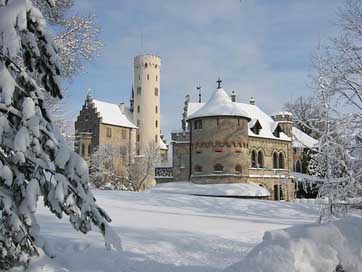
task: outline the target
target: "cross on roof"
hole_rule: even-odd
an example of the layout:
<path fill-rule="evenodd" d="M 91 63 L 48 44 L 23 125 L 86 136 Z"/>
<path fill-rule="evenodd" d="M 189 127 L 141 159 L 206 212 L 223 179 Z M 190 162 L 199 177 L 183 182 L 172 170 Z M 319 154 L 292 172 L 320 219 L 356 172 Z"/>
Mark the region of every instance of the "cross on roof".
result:
<path fill-rule="evenodd" d="M 221 88 L 221 84 L 222 80 L 221 81 L 220 75 L 218 79 L 216 82 L 218 83 L 218 87 L 216 88 L 220 89 Z"/>
<path fill-rule="evenodd" d="M 199 92 L 198 97 L 199 95 L 199 103 L 201 103 L 201 87 L 199 84 L 196 88 Z"/>

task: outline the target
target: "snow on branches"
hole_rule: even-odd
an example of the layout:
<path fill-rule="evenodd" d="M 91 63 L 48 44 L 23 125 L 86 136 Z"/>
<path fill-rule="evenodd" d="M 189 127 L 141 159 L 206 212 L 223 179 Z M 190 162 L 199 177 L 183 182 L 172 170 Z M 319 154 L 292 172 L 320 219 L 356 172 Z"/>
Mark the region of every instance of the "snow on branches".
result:
<path fill-rule="evenodd" d="M 62 97 L 60 85 L 61 67 L 57 48 L 47 31 L 47 24 L 40 10 L 33 5 L 32 1 L 16 0 L 0 1 L 0 189 L 0 269 L 7 269 L 16 265 L 26 264 L 31 256 L 38 255 L 35 243 L 38 231 L 35 215 L 37 199 L 42 196 L 45 204 L 57 217 L 62 217 L 64 213 L 68 216 L 74 228 L 85 233 L 91 230 L 92 223 L 98 227 L 105 236 L 107 249 L 112 245 L 120 250 L 120 242 L 118 236 L 113 233 L 108 224 L 111 220 L 103 209 L 97 206 L 88 184 L 88 168 L 86 163 L 74 152 L 67 147 L 61 137 L 56 131 L 50 118 L 44 100 L 46 93 L 58 98 Z M 25 67 L 19 67 L 16 63 L 15 58 L 21 56 Z"/>

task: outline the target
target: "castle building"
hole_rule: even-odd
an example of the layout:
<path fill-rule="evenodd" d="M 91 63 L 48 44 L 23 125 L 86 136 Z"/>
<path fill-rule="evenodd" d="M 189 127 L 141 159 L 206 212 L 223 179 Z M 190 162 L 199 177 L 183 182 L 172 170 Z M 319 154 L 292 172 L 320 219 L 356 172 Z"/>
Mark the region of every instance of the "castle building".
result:
<path fill-rule="evenodd" d="M 182 181 L 189 180 L 194 183 L 200 184 L 223 183 L 241 183 L 252 182 L 267 189 L 271 194 L 271 199 L 279 200 L 281 199 L 290 200 L 294 198 L 293 172 L 303 158 L 303 153 L 300 147 L 306 144 L 313 145 L 317 142 L 292 125 L 292 115 L 288 112 L 280 112 L 270 116 L 264 112 L 255 104 L 255 100 L 251 97 L 249 104 L 236 102 L 236 93 L 232 92 L 230 97 L 221 86 L 221 80 L 218 80 L 218 86 L 207 103 L 201 103 L 201 95 L 198 102 L 191 102 L 190 97 L 186 96 L 182 118 L 182 131 L 172 132 L 173 168 L 174 181 Z M 298 137 L 298 143 L 292 133 L 297 131 Z"/>
<path fill-rule="evenodd" d="M 158 150 L 160 154 L 161 163 L 165 163 L 168 158 L 168 148 L 161 134 L 160 113 L 160 72 L 161 60 L 158 56 L 150 55 L 142 55 L 134 57 L 134 75 L 132 91 L 129 108 L 123 102 L 118 104 L 97 100 L 88 95 L 80 112 L 75 123 L 76 141 L 75 150 L 84 158 L 88 160 L 93 152 L 94 152 L 102 145 L 111 145 L 119 156 L 115 156 L 113 163 L 120 175 L 127 175 L 125 168 L 148 155 L 150 148 Z"/>

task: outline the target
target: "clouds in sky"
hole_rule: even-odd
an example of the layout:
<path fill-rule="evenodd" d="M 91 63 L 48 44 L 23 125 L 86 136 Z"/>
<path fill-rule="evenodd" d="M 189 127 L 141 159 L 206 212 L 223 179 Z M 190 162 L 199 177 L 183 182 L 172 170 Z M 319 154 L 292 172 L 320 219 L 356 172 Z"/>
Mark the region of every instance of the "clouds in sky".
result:
<path fill-rule="evenodd" d="M 223 86 L 227 91 L 236 90 L 239 101 L 248 101 L 250 96 L 254 96 L 257 103 L 268 112 L 278 111 L 285 102 L 296 96 L 308 93 L 307 83 L 310 70 L 311 56 L 319 42 L 336 33 L 336 28 L 332 21 L 336 19 L 336 9 L 341 2 L 337 0 L 287 0 L 180 0 L 109 0 L 105 1 L 89 0 L 79 0 L 76 5 L 76 12 L 81 13 L 95 13 L 103 30 L 101 37 L 105 45 L 102 55 L 92 64 L 87 66 L 87 71 L 76 79 L 71 85 L 72 97 L 68 104 L 69 110 L 78 113 L 83 103 L 87 88 L 91 88 L 97 98 L 118 103 L 121 99 L 128 102 L 133 79 L 133 57 L 138 54 L 149 53 L 158 55 L 162 58 L 161 81 L 161 126 L 167 135 L 170 130 L 179 128 L 184 98 L 187 93 L 195 100 L 197 96 L 196 85 L 201 84 L 205 101 L 216 87 L 216 80 L 219 75 L 224 79 Z"/>

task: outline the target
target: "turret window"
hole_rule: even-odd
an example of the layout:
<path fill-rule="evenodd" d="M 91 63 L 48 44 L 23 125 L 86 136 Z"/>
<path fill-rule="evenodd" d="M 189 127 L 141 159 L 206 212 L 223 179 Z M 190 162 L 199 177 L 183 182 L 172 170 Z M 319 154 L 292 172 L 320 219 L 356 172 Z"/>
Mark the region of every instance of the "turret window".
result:
<path fill-rule="evenodd" d="M 137 87 L 137 95 L 141 95 L 141 87 Z"/>
<path fill-rule="evenodd" d="M 156 81 L 158 81 L 158 76 L 156 74 Z M 156 67 L 157 67 L 157 66 L 156 65 Z"/>
<path fill-rule="evenodd" d="M 112 132 L 111 128 L 106 128 L 106 136 L 110 138 L 111 136 L 112 138 Z"/>
<path fill-rule="evenodd" d="M 159 91 L 157 87 L 156 87 L 154 92 L 156 97 L 157 96 L 159 95 Z"/>
<path fill-rule="evenodd" d="M 157 144 L 158 140 L 158 135 L 156 133 L 155 137 L 155 141 Z"/>
<path fill-rule="evenodd" d="M 137 112 L 140 113 L 140 105 L 138 105 L 137 108 Z"/>
<path fill-rule="evenodd" d="M 194 170 L 196 172 L 202 172 L 202 166 L 198 165 L 195 165 Z"/>
<path fill-rule="evenodd" d="M 156 104 L 155 108 L 155 112 L 157 115 L 158 111 L 158 106 Z"/>
<path fill-rule="evenodd" d="M 224 166 L 222 164 L 218 163 L 214 165 L 214 171 L 221 172 L 224 170 Z"/>
<path fill-rule="evenodd" d="M 155 127 L 158 128 L 158 120 L 156 120 L 155 123 Z"/>
<path fill-rule="evenodd" d="M 138 133 L 136 137 L 137 142 L 141 141 L 140 140 L 140 135 Z"/>
<path fill-rule="evenodd" d="M 149 74 L 147 74 L 147 80 L 149 80 Z"/>

